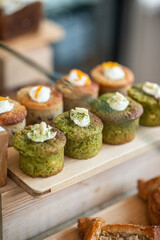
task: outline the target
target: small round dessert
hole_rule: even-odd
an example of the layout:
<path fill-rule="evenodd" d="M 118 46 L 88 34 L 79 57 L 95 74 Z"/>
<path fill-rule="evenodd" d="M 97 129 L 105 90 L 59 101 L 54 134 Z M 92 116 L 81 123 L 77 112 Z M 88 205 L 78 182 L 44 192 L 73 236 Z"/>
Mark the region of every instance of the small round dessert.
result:
<path fill-rule="evenodd" d="M 59 130 L 48 125 L 44 121 L 40 124 L 36 124 L 31 126 L 27 126 L 24 130 L 16 132 L 14 136 L 13 143 L 14 148 L 19 151 L 19 162 L 20 168 L 24 173 L 33 177 L 48 177 L 56 174 L 62 171 L 64 163 L 64 146 L 66 142 L 66 139 L 63 133 Z"/>
<path fill-rule="evenodd" d="M 95 115 L 91 113 L 89 113 L 87 109 L 83 108 L 78 108 L 78 107 L 74 109 L 73 109 L 69 112 L 65 112 L 58 116 L 55 120 L 55 126 L 62 131 L 65 135 L 67 139 L 67 142 L 65 148 L 65 154 L 66 156 L 78 159 L 87 159 L 92 157 L 96 155 L 100 151 L 102 144 L 102 133 L 103 125 L 100 119 Z"/>
<path fill-rule="evenodd" d="M 13 136 L 17 130 L 18 131 L 19 131 L 25 128 L 26 124 L 26 117 L 27 113 L 26 108 L 16 101 L 12 100 L 9 98 L 0 97 L 0 126 L 2 126 L 8 133 L 9 139 L 8 146 L 12 146 Z"/>
<path fill-rule="evenodd" d="M 106 62 L 99 65 L 97 66 L 92 69 L 91 72 L 92 79 L 99 84 L 100 88 L 100 94 L 107 93 L 117 92 L 117 91 L 123 94 L 123 95 L 127 95 L 127 92 L 131 86 L 134 80 L 134 76 L 132 71 L 126 67 L 119 64 L 115 62 Z"/>
<path fill-rule="evenodd" d="M 26 121 L 27 119 L 27 125 L 31 125 L 37 123 L 41 123 L 39 122 L 44 121 L 50 124 L 53 122 L 53 119 L 63 112 L 63 103 L 62 94 L 56 90 L 55 89 L 54 87 L 50 86 L 36 86 L 34 87 L 31 86 L 20 89 L 17 93 L 17 98 L 19 102 L 27 108 L 27 116 Z"/>
<path fill-rule="evenodd" d="M 99 91 L 99 87 L 97 83 L 91 81 L 88 75 L 77 69 L 74 69 L 70 71 L 69 75 L 64 76 L 59 80 L 56 82 L 56 86 L 59 91 L 63 94 L 64 106 L 64 110 L 67 111 L 73 109 L 71 108 L 80 107 L 89 108 L 89 102 L 98 97 Z"/>
<path fill-rule="evenodd" d="M 143 113 L 143 109 L 141 105 L 128 97 L 124 97 L 122 94 L 117 92 L 118 93 L 110 93 L 102 95 L 96 100 L 91 104 L 91 111 L 95 113 L 102 121 L 104 126 L 103 131 L 103 141 L 104 143 L 116 145 L 117 144 L 122 144 L 131 141 L 135 136 L 135 132 L 139 125 L 139 118 L 142 114 Z"/>
<path fill-rule="evenodd" d="M 160 126 L 160 86 L 157 84 L 149 82 L 145 82 L 144 84 L 138 84 L 132 87 L 128 92 L 129 96 L 133 99 L 142 104 L 144 111 L 140 119 L 140 124 L 146 126 Z"/>

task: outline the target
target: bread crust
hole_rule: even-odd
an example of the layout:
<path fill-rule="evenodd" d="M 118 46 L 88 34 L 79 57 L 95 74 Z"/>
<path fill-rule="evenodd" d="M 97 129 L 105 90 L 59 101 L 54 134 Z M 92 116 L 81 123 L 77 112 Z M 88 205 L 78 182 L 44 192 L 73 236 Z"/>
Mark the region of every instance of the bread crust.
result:
<path fill-rule="evenodd" d="M 24 105 L 23 107 L 19 102 L 9 99 L 9 102 L 14 103 L 14 108 L 9 112 L 4 113 L 0 114 L 0 125 L 2 126 L 6 126 L 16 124 L 23 121 L 25 118 L 27 114 L 27 111 Z"/>
<path fill-rule="evenodd" d="M 76 99 L 82 97 L 93 96 L 91 95 L 97 94 L 98 96 L 99 89 L 99 85 L 97 83 L 93 82 L 91 82 L 91 84 L 87 86 L 75 86 L 71 84 L 68 80 L 68 75 L 65 75 L 56 82 L 56 88 L 66 97 L 72 99 Z"/>
<path fill-rule="evenodd" d="M 142 226 L 131 224 L 120 224 L 104 225 L 105 221 L 101 218 L 83 218 L 78 220 L 78 227 L 79 233 L 84 240 L 100 240 L 102 235 L 103 236 L 107 236 L 117 234 L 127 234 L 128 236 L 137 235 L 140 237 L 142 236 L 146 237 L 147 240 L 159 240 L 160 238 L 160 227 L 158 226 Z M 123 239 L 120 236 L 119 239 Z"/>
<path fill-rule="evenodd" d="M 59 102 L 62 102 L 62 94 L 56 90 L 53 86 L 51 87 L 49 86 L 51 90 L 51 92 L 50 99 L 46 102 L 36 102 L 31 99 L 29 95 L 29 90 L 35 86 L 29 86 L 24 88 L 23 88 L 18 91 L 17 94 L 17 99 L 21 104 L 25 106 L 29 109 L 44 109 L 55 108 L 55 105 L 59 104 Z"/>
<path fill-rule="evenodd" d="M 104 76 L 103 73 L 102 65 L 98 65 L 91 70 L 91 75 L 94 81 L 101 85 L 102 86 L 112 88 L 119 88 L 123 87 L 127 85 L 131 85 L 133 83 L 134 79 L 134 75 L 132 71 L 128 68 L 120 65 L 120 66 L 123 70 L 125 73 L 125 77 L 123 79 L 117 80 L 112 80 Z"/>

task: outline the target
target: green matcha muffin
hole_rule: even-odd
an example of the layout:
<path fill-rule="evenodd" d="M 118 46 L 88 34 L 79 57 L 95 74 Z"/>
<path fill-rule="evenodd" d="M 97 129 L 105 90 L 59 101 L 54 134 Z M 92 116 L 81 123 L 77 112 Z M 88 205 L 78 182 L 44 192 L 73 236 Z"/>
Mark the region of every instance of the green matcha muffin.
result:
<path fill-rule="evenodd" d="M 100 151 L 102 144 L 102 133 L 103 125 L 101 120 L 95 115 L 89 112 L 88 111 L 88 110 L 84 108 L 80 108 L 71 109 L 71 110 L 67 112 L 65 112 L 59 115 L 55 120 L 55 126 L 59 129 L 65 134 L 67 141 L 67 142 L 65 146 L 65 154 L 66 156 L 78 159 L 87 159 L 92 157 L 96 155 Z"/>
<path fill-rule="evenodd" d="M 118 93 L 109 93 L 101 95 L 98 99 L 93 101 L 91 104 L 91 111 L 95 113 L 102 121 L 104 126 L 103 131 L 103 142 L 106 143 L 115 145 L 118 144 L 122 144 L 131 141 L 135 136 L 135 132 L 139 125 L 139 118 L 143 112 L 143 110 L 142 106 L 133 100 L 128 97 L 125 97 L 121 94 L 117 92 Z"/>
<path fill-rule="evenodd" d="M 138 84 L 134 86 L 130 89 L 128 93 L 131 98 L 142 104 L 144 111 L 140 119 L 140 124 L 146 126 L 160 126 L 160 86 L 157 84 L 147 82 L 143 84 Z"/>
<path fill-rule="evenodd" d="M 46 177 L 57 174 L 62 170 L 64 163 L 64 146 L 66 142 L 66 139 L 63 133 L 59 130 L 48 125 L 44 121 L 40 124 L 36 124 L 32 126 L 27 126 L 24 130 L 16 132 L 13 139 L 13 145 L 15 149 L 19 151 L 19 162 L 20 168 L 24 173 L 33 177 Z"/>

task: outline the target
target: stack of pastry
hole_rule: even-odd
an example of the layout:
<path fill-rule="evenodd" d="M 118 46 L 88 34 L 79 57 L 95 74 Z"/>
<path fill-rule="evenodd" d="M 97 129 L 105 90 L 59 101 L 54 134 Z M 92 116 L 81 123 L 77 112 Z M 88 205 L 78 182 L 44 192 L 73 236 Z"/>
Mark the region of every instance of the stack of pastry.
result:
<path fill-rule="evenodd" d="M 94 218 L 83 218 L 78 220 L 78 227 L 79 233 L 83 240 L 159 240 L 160 238 L 160 227 L 154 226 L 142 226 L 130 224 L 120 224 L 104 225 L 105 223 L 104 219 L 100 218 L 101 217 L 98 217 Z"/>

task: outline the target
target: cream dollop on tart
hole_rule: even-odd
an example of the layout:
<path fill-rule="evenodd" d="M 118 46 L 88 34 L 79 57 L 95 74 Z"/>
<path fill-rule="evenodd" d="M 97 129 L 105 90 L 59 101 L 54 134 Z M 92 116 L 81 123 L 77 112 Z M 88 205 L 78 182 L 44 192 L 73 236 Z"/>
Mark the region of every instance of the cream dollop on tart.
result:
<path fill-rule="evenodd" d="M 44 122 L 39 123 L 41 124 L 36 124 L 31 127 L 31 129 L 27 134 L 28 138 L 35 142 L 43 142 L 47 140 L 54 139 L 56 136 L 57 132 L 54 132 L 50 130 L 54 128 L 49 125 L 47 126 L 48 125 Z"/>
<path fill-rule="evenodd" d="M 93 80 L 99 84 L 100 88 L 100 94 L 106 93 L 119 92 L 123 94 L 123 95 L 127 95 L 127 92 L 128 90 L 131 86 L 134 80 L 134 76 L 132 71 L 128 68 L 116 62 L 114 62 L 108 61 L 110 62 L 105 62 L 94 67 L 91 71 L 91 75 Z"/>
<path fill-rule="evenodd" d="M 8 97 L 4 98 L 6 97 L 0 97 L 0 114 L 4 113 L 9 112 L 14 108 L 14 103 L 10 102 Z"/>
<path fill-rule="evenodd" d="M 36 102 L 46 102 L 50 99 L 51 89 L 49 87 L 41 86 L 37 86 L 32 88 L 31 88 L 29 92 L 29 94 L 32 100 Z"/>
<path fill-rule="evenodd" d="M 87 74 L 83 72 L 78 69 L 72 69 L 69 73 L 69 74 L 64 76 L 57 81 L 56 84 L 57 89 L 63 94 L 64 104 L 64 110 L 67 111 L 75 108 L 76 107 L 80 107 L 89 108 L 90 103 L 93 99 L 97 98 L 99 91 L 99 87 L 97 83 L 92 82 L 90 78 Z"/>
<path fill-rule="evenodd" d="M 146 93 L 150 95 L 155 97 L 156 98 L 160 98 L 160 86 L 158 84 L 150 82 L 145 82 L 142 87 L 142 90 Z"/>
<path fill-rule="evenodd" d="M 55 117 L 56 117 L 63 112 L 63 101 L 62 94 L 56 90 L 53 86 L 47 86 L 39 85 L 41 86 L 37 86 L 31 87 L 31 86 L 20 89 L 17 94 L 17 98 L 20 103 L 26 106 L 28 114 L 27 115 L 27 125 L 31 125 L 36 123 L 40 123 L 43 121 L 49 123 L 47 124 L 52 124 L 53 121 Z"/>
<path fill-rule="evenodd" d="M 111 108 L 117 111 L 121 111 L 125 110 L 128 106 L 129 104 L 129 100 L 124 96 L 120 93 L 118 92 L 116 92 L 116 94 L 107 99 L 107 101 L 108 103 Z"/>
<path fill-rule="evenodd" d="M 89 109 L 81 108 L 76 107 L 75 109 L 71 109 L 70 113 L 70 117 L 76 125 L 81 126 L 79 127 L 84 127 L 88 126 L 90 122 L 90 118 L 88 110 Z"/>
<path fill-rule="evenodd" d="M 16 131 L 23 130 L 26 125 L 26 117 L 27 113 L 26 108 L 16 101 L 13 100 L 8 97 L 0 97 L 0 126 L 4 128 L 8 133 L 9 137 L 9 146 L 12 146 L 13 136 L 14 135 Z"/>
<path fill-rule="evenodd" d="M 123 79 L 125 77 L 125 73 L 123 69 L 122 69 L 118 63 L 114 62 L 106 62 L 102 64 L 103 72 L 104 76 L 107 78 L 109 78 L 116 81 L 117 80 Z"/>

